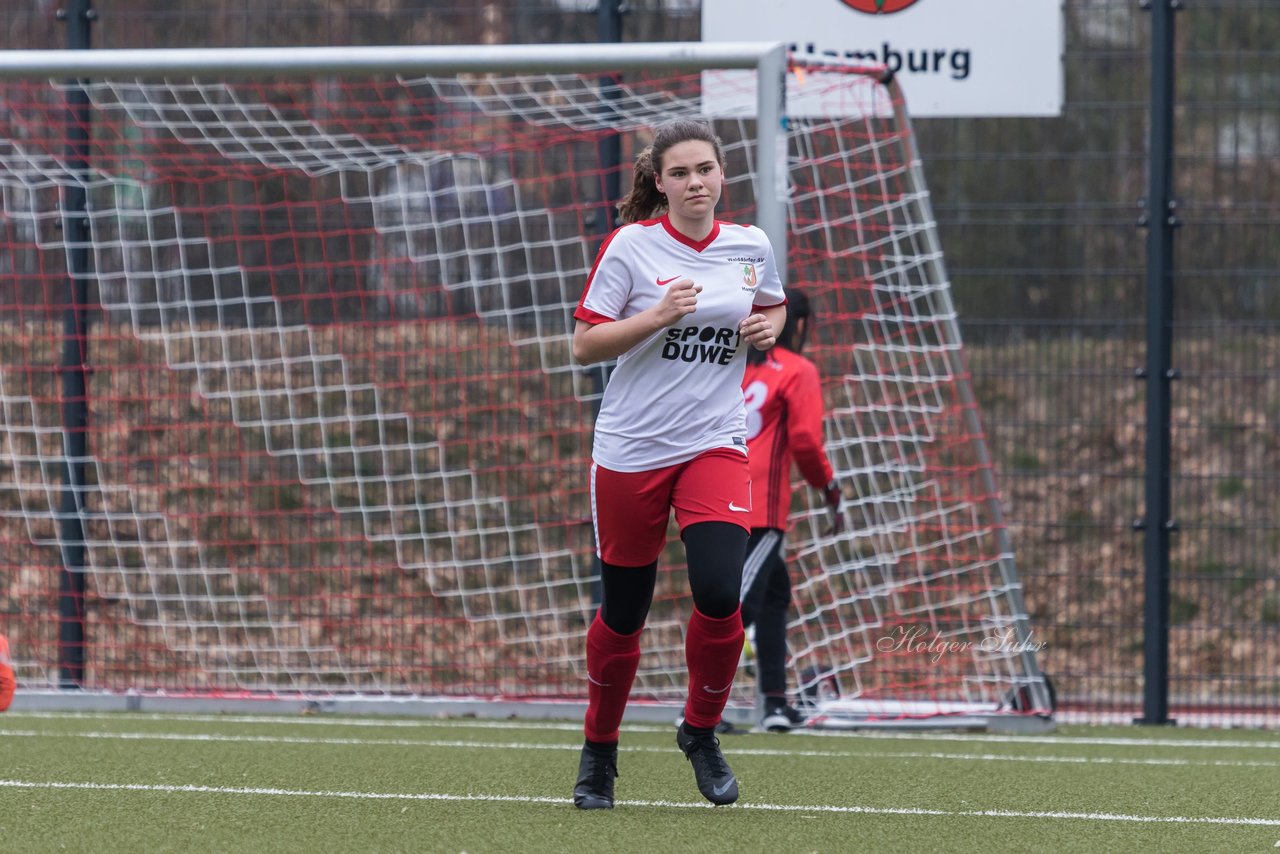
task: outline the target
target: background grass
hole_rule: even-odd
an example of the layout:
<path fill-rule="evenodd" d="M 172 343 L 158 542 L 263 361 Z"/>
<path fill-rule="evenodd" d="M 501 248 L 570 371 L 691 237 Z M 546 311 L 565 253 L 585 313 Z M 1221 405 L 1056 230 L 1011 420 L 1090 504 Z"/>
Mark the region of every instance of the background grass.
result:
<path fill-rule="evenodd" d="M 725 751 L 741 781 L 742 799 L 734 808 L 710 808 L 697 793 L 688 764 L 674 746 L 674 728 L 650 725 L 625 726 L 615 811 L 583 813 L 569 802 L 581 739 L 579 723 L 505 721 L 11 712 L 0 718 L 0 851 L 428 851 L 432 852 L 583 851 L 943 851 L 947 852 L 1052 851 L 1272 851 L 1280 838 L 1280 740 L 1274 732 L 1068 727 L 1049 737 L 970 734 L 748 734 L 723 737 Z"/>

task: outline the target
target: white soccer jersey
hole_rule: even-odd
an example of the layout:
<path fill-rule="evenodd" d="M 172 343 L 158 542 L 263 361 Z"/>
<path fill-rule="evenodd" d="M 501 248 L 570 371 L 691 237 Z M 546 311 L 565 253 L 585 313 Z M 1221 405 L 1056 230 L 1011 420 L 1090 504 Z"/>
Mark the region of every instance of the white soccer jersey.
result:
<path fill-rule="evenodd" d="M 660 302 L 666 285 L 685 277 L 702 286 L 695 311 L 621 355 L 607 385 L 595 427 L 593 457 L 596 463 L 614 471 L 637 472 L 678 464 L 712 448 L 737 448 L 745 454 L 745 413 L 741 385 L 749 344 L 739 339 L 738 326 L 756 308 L 778 305 L 786 301 L 768 237 L 758 227 L 716 222 L 706 240 L 696 242 L 679 233 L 666 217 L 630 224 L 615 230 L 602 245 L 574 316 L 591 324 L 628 318 Z"/>

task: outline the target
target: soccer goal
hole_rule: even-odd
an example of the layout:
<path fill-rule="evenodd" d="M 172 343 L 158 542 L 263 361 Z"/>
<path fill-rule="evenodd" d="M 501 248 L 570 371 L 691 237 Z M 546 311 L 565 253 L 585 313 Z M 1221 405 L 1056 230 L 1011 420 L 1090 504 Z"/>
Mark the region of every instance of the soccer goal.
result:
<path fill-rule="evenodd" d="M 796 585 L 792 682 L 821 725 L 1046 719 L 1050 711 L 965 363 L 942 256 L 904 104 L 896 86 L 860 69 L 792 66 L 780 44 L 668 44 L 339 49 L 4 52 L 0 73 L 0 616 L 28 702 L 124 697 L 402 704 L 548 713 L 584 699 L 583 643 L 597 594 L 587 483 L 592 421 L 606 377 L 571 360 L 572 314 L 636 153 L 656 122 L 681 115 L 713 120 L 729 161 L 722 217 L 761 224 L 786 262 L 787 286 L 806 289 L 822 316 L 808 351 L 825 377 L 828 450 L 847 496 L 845 532 L 826 538 L 823 506 L 800 489 L 788 543 Z M 683 632 L 689 606 L 678 539 L 664 556 L 636 691 L 635 713 L 671 718 L 684 692 Z M 734 691 L 731 715 L 751 709 L 755 685 L 745 668 Z"/>

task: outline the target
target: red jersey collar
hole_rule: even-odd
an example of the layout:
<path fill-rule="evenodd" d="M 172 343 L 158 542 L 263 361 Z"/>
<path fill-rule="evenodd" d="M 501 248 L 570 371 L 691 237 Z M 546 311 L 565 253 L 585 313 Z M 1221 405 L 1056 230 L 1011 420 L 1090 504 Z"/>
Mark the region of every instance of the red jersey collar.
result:
<path fill-rule="evenodd" d="M 709 233 L 702 241 L 696 241 L 680 232 L 670 221 L 668 214 L 663 214 L 660 220 L 663 227 L 669 235 L 681 243 L 700 253 L 716 239 L 720 230 L 720 222 L 715 219 Z"/>

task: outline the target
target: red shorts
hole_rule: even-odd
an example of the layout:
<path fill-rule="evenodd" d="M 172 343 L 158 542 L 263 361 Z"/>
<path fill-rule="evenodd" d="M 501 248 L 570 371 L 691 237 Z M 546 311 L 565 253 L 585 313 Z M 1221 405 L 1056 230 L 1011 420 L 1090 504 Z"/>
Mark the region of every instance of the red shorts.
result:
<path fill-rule="evenodd" d="M 719 521 L 738 525 L 749 531 L 751 503 L 750 472 L 747 457 L 740 451 L 722 448 L 707 451 L 686 462 L 663 468 L 638 472 L 616 472 L 593 463 L 591 469 L 591 500 L 598 555 L 603 562 L 617 566 L 643 566 L 656 561 L 666 543 L 670 512 L 673 507 L 680 530 L 698 522 Z"/>

